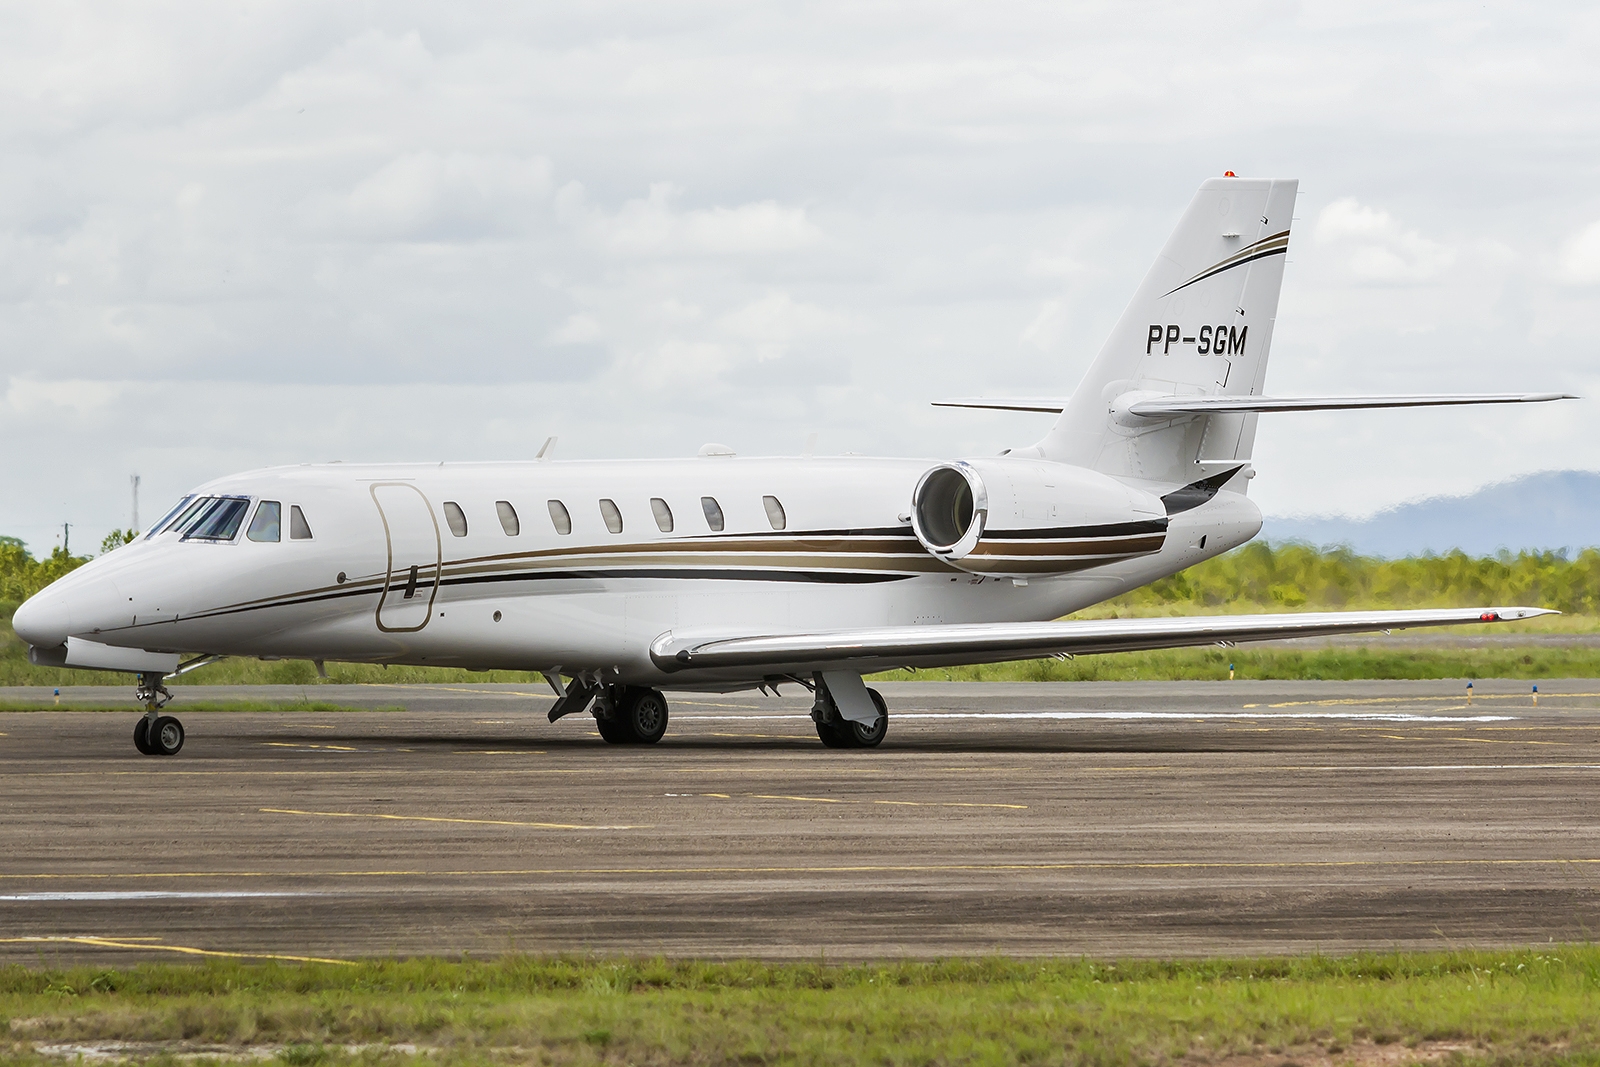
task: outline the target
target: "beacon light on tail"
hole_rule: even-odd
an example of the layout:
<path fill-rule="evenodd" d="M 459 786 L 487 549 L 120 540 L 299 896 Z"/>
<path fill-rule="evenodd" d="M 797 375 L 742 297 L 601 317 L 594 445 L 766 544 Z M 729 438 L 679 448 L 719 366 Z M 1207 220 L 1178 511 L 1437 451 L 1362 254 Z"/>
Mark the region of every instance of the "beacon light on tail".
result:
<path fill-rule="evenodd" d="M 1271 397 L 1265 379 L 1297 183 L 1228 177 L 1203 184 L 1072 395 L 952 401 L 952 405 L 1060 413 L 1044 438 L 996 457 L 913 459 L 842 457 L 747 458 L 710 445 L 695 459 L 557 463 L 544 454 L 522 463 L 286 466 L 231 475 L 198 487 L 142 538 L 68 574 L 18 608 L 13 621 L 34 662 L 134 673 L 146 713 L 133 732 L 139 752 L 170 756 L 183 747 L 183 726 L 163 711 L 166 678 L 227 655 L 541 671 L 557 697 L 550 720 L 589 715 L 605 743 L 654 744 L 667 732 L 668 705 L 661 691 L 727 691 L 795 685 L 811 690 L 818 738 L 830 749 L 873 748 L 887 736 L 889 707 L 860 676 L 903 665 L 937 667 L 1061 653 L 1099 653 L 1531 618 L 1543 608 L 1502 607 L 1113 620 L 1060 618 L 1242 545 L 1260 530 L 1261 514 L 1248 497 L 1257 419 L 1295 411 L 1539 402 L 1565 398 L 1561 393 Z"/>

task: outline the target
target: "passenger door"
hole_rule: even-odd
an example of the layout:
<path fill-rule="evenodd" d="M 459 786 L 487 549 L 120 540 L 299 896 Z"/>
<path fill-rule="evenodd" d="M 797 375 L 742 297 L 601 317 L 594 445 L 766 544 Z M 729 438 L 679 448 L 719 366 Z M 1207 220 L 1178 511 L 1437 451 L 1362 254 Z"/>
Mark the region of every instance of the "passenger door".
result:
<path fill-rule="evenodd" d="M 441 544 L 436 516 L 424 494 L 408 482 L 372 484 L 371 493 L 379 511 L 386 533 L 388 565 L 387 579 L 376 612 L 377 627 L 383 632 L 413 632 L 421 630 L 429 620 L 437 590 L 441 558 Z"/>

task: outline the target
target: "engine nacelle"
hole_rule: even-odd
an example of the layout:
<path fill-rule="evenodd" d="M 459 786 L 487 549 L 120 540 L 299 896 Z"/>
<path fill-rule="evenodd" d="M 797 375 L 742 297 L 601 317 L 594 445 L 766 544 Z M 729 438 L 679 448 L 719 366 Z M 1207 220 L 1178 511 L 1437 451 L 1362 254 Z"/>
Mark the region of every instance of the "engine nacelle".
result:
<path fill-rule="evenodd" d="M 1169 518 L 1160 498 L 1093 471 L 1048 461 L 1000 458 L 945 463 L 927 470 L 914 489 L 911 516 L 914 533 L 930 553 L 957 568 L 976 574 L 1020 578 L 1067 574 L 1159 551 L 1165 540 Z"/>

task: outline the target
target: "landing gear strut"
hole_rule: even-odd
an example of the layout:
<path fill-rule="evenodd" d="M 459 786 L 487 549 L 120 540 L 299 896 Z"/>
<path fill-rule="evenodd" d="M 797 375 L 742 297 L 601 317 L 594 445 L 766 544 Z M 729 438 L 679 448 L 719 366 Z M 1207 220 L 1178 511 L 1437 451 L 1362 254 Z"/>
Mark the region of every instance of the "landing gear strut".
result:
<path fill-rule="evenodd" d="M 668 707 L 665 697 L 658 691 L 642 687 L 608 686 L 596 701 L 593 709 L 598 730 L 605 741 L 612 744 L 636 743 L 641 744 L 655 744 L 664 734 L 668 724 Z"/>
<path fill-rule="evenodd" d="M 159 714 L 160 710 L 171 698 L 171 693 L 163 686 L 164 674 L 147 672 L 138 674 L 136 698 L 145 705 L 146 713 L 136 724 L 134 731 L 135 748 L 143 755 L 176 755 L 184 744 L 184 729 L 177 718 Z"/>

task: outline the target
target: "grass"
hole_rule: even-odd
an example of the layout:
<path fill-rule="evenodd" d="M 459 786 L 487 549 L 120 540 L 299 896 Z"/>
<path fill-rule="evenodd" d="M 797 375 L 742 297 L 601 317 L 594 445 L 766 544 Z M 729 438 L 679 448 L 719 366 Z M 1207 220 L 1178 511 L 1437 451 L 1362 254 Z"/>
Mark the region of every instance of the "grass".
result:
<path fill-rule="evenodd" d="M 432 1063 L 866 1064 L 1167 1063 L 1183 1058 L 1279 1064 L 1309 1055 L 1364 1059 L 1383 1046 L 1431 1051 L 1448 1042 L 1459 1062 L 1600 1064 L 1600 948 L 1551 945 L 1537 950 L 1173 962 L 1034 961 L 994 958 L 854 965 L 507 957 L 490 962 L 421 959 L 338 966 L 220 961 L 199 965 L 144 965 L 123 970 L 0 967 L 0 1058 L 9 1063 L 40 1062 L 35 1044 L 108 1041 L 155 1042 L 147 1057 L 166 1063 L 187 1045 L 274 1047 L 277 1061 L 295 1066 L 423 1060 Z M 386 1051 L 401 1043 L 421 1046 L 421 1055 Z"/>

